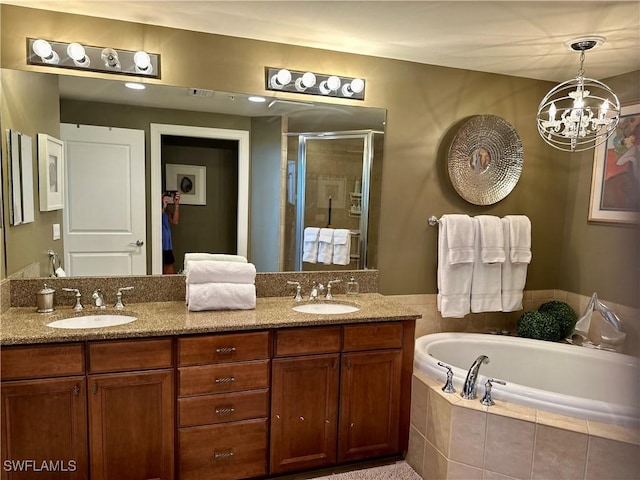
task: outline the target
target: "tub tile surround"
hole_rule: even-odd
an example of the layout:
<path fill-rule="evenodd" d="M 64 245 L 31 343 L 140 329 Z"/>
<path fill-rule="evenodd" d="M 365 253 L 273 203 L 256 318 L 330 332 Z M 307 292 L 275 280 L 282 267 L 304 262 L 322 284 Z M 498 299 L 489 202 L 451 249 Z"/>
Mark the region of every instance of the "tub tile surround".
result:
<path fill-rule="evenodd" d="M 593 480 L 616 480 L 640 478 L 640 440 L 638 432 L 622 427 L 566 417 L 526 407 L 506 408 L 499 401 L 495 406 L 485 407 L 476 400 L 472 401 L 463 400 L 458 394 L 445 394 L 434 380 L 419 372 L 414 372 L 413 392 L 428 392 L 423 398 L 417 393 L 412 398 L 411 424 L 407 462 L 426 480 L 442 479 L 523 480 L 558 478 Z"/>
<path fill-rule="evenodd" d="M 524 312 L 538 309 L 543 303 L 553 300 L 563 301 L 569 304 L 580 318 L 588 304 L 591 297 L 561 290 L 529 290 L 524 292 L 523 309 L 519 311 L 506 313 L 501 312 L 473 313 L 461 318 L 443 318 L 437 310 L 435 294 L 394 295 L 389 297 L 406 306 L 410 307 L 422 314 L 422 318 L 416 322 L 416 338 L 427 334 L 445 332 L 485 333 L 492 331 L 504 331 L 515 332 L 517 321 Z M 640 309 L 618 304 L 601 299 L 622 321 L 624 330 L 627 335 L 623 353 L 640 357 Z M 599 338 L 600 328 L 599 316 L 595 314 L 591 321 L 590 336 L 592 341 L 597 342 Z"/>

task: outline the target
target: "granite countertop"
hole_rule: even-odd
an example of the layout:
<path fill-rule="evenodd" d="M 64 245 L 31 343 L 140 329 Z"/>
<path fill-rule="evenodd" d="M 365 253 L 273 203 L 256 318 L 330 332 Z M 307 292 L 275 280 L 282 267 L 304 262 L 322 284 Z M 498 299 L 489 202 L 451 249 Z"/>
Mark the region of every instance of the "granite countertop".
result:
<path fill-rule="evenodd" d="M 353 298 L 337 294 L 334 301 L 356 304 L 361 308 L 357 312 L 342 314 L 307 314 L 291 310 L 296 304 L 291 297 L 271 297 L 257 298 L 256 310 L 189 312 L 183 301 L 128 304 L 122 312 L 111 308 L 100 311 L 87 306 L 83 312 L 76 313 L 69 307 L 60 307 L 51 313 L 37 313 L 33 307 L 14 307 L 3 313 L 0 325 L 0 345 L 9 345 L 149 337 L 215 332 L 223 332 L 304 326 L 417 319 L 422 316 L 415 311 L 377 293 L 366 293 Z M 60 318 L 96 314 L 127 314 L 137 316 L 137 320 L 128 324 L 96 329 L 62 329 L 49 327 L 45 325 Z"/>

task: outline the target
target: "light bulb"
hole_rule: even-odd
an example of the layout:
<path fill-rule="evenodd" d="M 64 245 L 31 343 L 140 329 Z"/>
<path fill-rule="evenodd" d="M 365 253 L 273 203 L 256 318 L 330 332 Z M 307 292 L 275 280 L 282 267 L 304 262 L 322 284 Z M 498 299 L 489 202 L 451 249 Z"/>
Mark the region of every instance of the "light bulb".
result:
<path fill-rule="evenodd" d="M 555 103 L 552 102 L 550 107 L 549 110 L 549 120 L 554 122 L 556 114 L 557 110 L 555 104 Z"/>
<path fill-rule="evenodd" d="M 135 68 L 136 72 L 141 73 L 151 73 L 152 71 L 151 59 L 149 54 L 144 51 L 139 51 L 134 54 L 133 62 L 134 60 Z"/>
<path fill-rule="evenodd" d="M 270 84 L 272 88 L 277 89 L 281 89 L 288 84 L 291 80 L 291 72 L 286 69 L 280 69 L 276 74 L 272 76 Z"/>
<path fill-rule="evenodd" d="M 84 67 L 89 66 L 90 62 L 89 58 L 86 55 L 85 48 L 81 44 L 73 42 L 69 44 L 67 48 L 67 53 L 70 58 L 73 59 L 75 65 Z"/>
<path fill-rule="evenodd" d="M 347 97 L 351 97 L 353 94 L 362 92 L 364 88 L 364 82 L 362 79 L 356 78 L 350 83 L 345 84 L 342 88 L 342 94 Z"/>
<path fill-rule="evenodd" d="M 604 119 L 606 117 L 609 107 L 609 101 L 606 99 L 605 99 L 601 106 L 600 113 L 600 119 Z"/>
<path fill-rule="evenodd" d="M 309 88 L 313 87 L 316 82 L 316 76 L 311 72 L 306 72 L 294 82 L 297 90 L 302 92 Z"/>
<path fill-rule="evenodd" d="M 53 49 L 51 45 L 48 41 L 42 39 L 38 39 L 33 42 L 32 48 L 35 54 L 39 56 L 43 62 L 48 63 L 53 63 L 57 64 L 59 61 L 59 57 L 57 53 Z"/>
<path fill-rule="evenodd" d="M 356 78 L 352 80 L 351 85 L 351 90 L 355 93 L 359 93 L 363 91 L 365 86 L 365 81 L 359 78 Z"/>
<path fill-rule="evenodd" d="M 330 76 L 327 80 L 326 85 L 330 90 L 335 91 L 339 89 L 341 84 L 340 78 L 336 76 Z"/>

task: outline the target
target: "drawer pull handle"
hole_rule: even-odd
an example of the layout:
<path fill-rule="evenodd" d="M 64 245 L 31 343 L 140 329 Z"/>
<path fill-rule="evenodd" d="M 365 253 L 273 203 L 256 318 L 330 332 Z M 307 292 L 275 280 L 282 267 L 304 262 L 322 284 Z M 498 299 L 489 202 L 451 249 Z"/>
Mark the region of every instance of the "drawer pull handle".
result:
<path fill-rule="evenodd" d="M 218 347 L 220 348 L 216 348 L 216 353 L 221 354 L 230 354 L 235 352 L 236 351 L 236 347 Z"/>
<path fill-rule="evenodd" d="M 215 381 L 216 384 L 227 384 L 231 383 L 235 381 L 235 377 L 224 377 L 220 378 L 216 378 Z"/>
<path fill-rule="evenodd" d="M 219 459 L 226 459 L 234 456 L 234 453 L 232 449 L 229 449 L 229 450 L 217 452 L 219 451 L 214 451 L 214 459 L 218 460 Z"/>
<path fill-rule="evenodd" d="M 233 406 L 230 406 L 226 407 L 219 407 L 215 409 L 215 413 L 219 415 L 226 415 L 231 414 L 235 412 L 235 408 Z"/>

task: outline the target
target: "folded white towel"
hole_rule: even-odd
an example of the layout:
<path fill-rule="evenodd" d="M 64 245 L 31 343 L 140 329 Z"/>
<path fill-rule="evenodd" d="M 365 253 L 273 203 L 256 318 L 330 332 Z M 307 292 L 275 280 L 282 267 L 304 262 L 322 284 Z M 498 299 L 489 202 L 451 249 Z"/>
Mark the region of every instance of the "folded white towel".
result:
<path fill-rule="evenodd" d="M 476 254 L 474 245 L 475 231 L 471 217 L 465 214 L 449 214 L 442 217 L 440 221 L 440 230 L 446 229 L 447 239 L 446 246 L 449 263 L 452 265 L 463 263 L 473 263 Z"/>
<path fill-rule="evenodd" d="M 303 240 L 303 261 L 310 263 L 317 263 L 318 259 L 318 240 L 320 228 L 316 227 L 307 227 L 304 229 Z"/>
<path fill-rule="evenodd" d="M 473 218 L 477 220 L 479 228 L 478 232 L 480 237 L 480 256 L 483 263 L 502 263 L 505 261 L 504 238 L 502 222 L 499 217 L 488 215 L 479 215 Z"/>
<path fill-rule="evenodd" d="M 189 262 L 194 261 L 210 260 L 213 261 L 227 261 L 236 262 L 247 263 L 247 258 L 243 256 L 239 255 L 225 254 L 203 253 L 186 253 L 184 260 L 184 270 L 186 274 L 189 264 Z"/>
<path fill-rule="evenodd" d="M 529 218 L 524 215 L 509 215 L 504 217 L 509 220 L 510 230 L 509 228 L 510 242 L 509 256 L 512 263 L 530 263 L 532 258 L 531 247 L 531 223 Z"/>
<path fill-rule="evenodd" d="M 472 278 L 473 264 L 469 262 L 463 263 L 452 263 L 449 256 L 448 239 L 448 225 L 449 220 L 448 216 L 444 216 L 440 221 L 438 241 L 438 255 L 437 284 L 438 288 L 437 301 L 437 307 L 443 317 L 447 317 L 462 318 L 470 312 L 470 295 Z"/>
<path fill-rule="evenodd" d="M 188 311 L 221 310 L 242 310 L 255 309 L 256 303 L 256 296 L 255 285 L 251 284 L 225 283 L 204 283 L 200 284 L 191 284 L 188 291 L 187 302 Z"/>
<path fill-rule="evenodd" d="M 523 292 L 526 282 L 528 263 L 512 263 L 509 257 L 502 266 L 502 312 L 509 312 L 517 311 L 523 309 Z M 501 218 L 501 222 L 503 227 L 505 252 L 510 250 L 510 217 Z"/>
<path fill-rule="evenodd" d="M 333 264 L 342 265 L 348 265 L 350 262 L 350 250 L 351 244 L 350 231 L 347 229 L 335 229 L 333 237 Z"/>
<path fill-rule="evenodd" d="M 474 262 L 471 287 L 471 312 L 476 313 L 485 312 L 502 311 L 501 293 L 502 267 L 501 263 L 484 263 L 480 253 L 478 253 Z M 476 249 L 479 252 L 481 247 L 481 235 L 477 231 L 476 236 Z M 478 231 L 480 229 L 480 222 L 477 218 L 473 218 Z"/>
<path fill-rule="evenodd" d="M 186 273 L 186 284 L 221 283 L 246 284 L 254 284 L 256 273 L 255 265 L 251 263 L 203 260 L 190 262 L 189 268 Z"/>
<path fill-rule="evenodd" d="M 334 229 L 330 228 L 322 228 L 319 233 L 318 244 L 318 262 L 328 265 L 332 264 L 333 258 L 333 243 Z"/>

